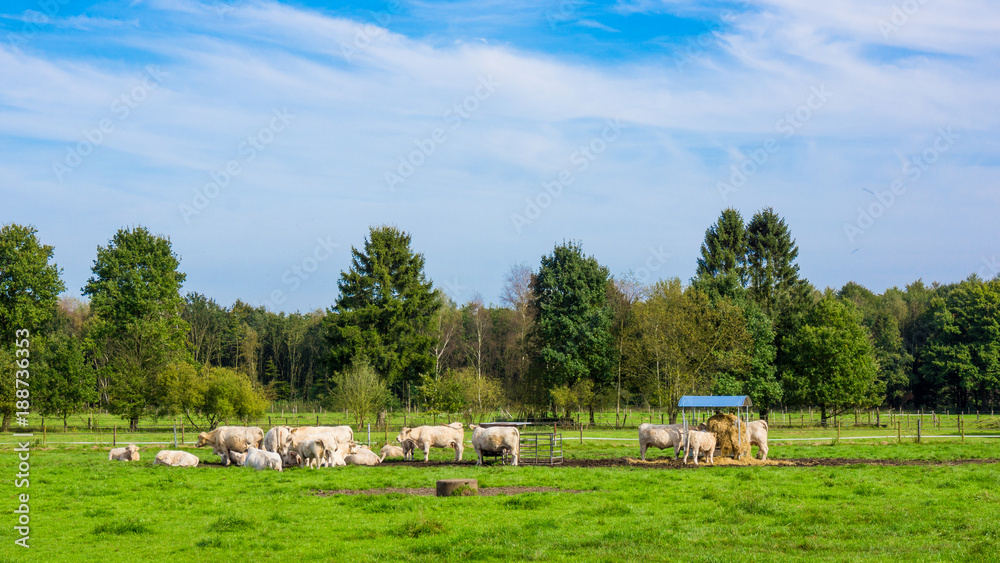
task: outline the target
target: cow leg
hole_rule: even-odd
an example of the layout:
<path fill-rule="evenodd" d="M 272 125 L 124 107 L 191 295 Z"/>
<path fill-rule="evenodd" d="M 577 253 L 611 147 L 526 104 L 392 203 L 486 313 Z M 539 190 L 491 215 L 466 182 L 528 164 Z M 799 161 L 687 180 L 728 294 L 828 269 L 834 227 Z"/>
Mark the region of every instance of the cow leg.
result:
<path fill-rule="evenodd" d="M 456 457 L 455 461 L 461 461 L 462 456 L 464 452 L 464 446 L 462 443 L 458 443 L 455 448 L 455 451 Z"/>
<path fill-rule="evenodd" d="M 641 442 L 640 445 L 640 452 L 642 461 L 645 461 L 645 455 L 647 447 L 647 443 Z"/>
<path fill-rule="evenodd" d="M 425 454 L 425 462 L 429 461 L 429 456 L 430 444 L 424 444 L 426 445 L 422 448 Z"/>

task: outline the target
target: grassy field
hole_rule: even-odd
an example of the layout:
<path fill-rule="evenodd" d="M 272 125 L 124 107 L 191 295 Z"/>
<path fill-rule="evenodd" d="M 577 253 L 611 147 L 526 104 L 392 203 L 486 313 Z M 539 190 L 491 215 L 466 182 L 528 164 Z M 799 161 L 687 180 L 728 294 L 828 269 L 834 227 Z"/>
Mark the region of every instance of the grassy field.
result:
<path fill-rule="evenodd" d="M 239 467 L 222 468 L 209 450 L 191 450 L 208 464 L 190 470 L 150 466 L 158 446 L 144 447 L 140 463 L 108 463 L 106 447 L 36 443 L 31 450 L 31 489 L 14 488 L 17 460 L 10 446 L 0 447 L 0 470 L 5 483 L 0 561 L 215 561 L 234 558 L 272 561 L 353 559 L 362 561 L 493 560 L 585 560 L 589 561 L 658 560 L 991 560 L 1000 552 L 1000 463 L 948 464 L 951 460 L 1000 458 L 1000 439 L 947 440 L 851 440 L 844 431 L 839 442 L 817 439 L 832 434 L 827 429 L 773 429 L 771 459 L 828 458 L 871 460 L 923 460 L 927 464 L 912 466 L 851 465 L 835 467 L 702 467 L 697 469 L 457 466 L 408 464 L 260 473 Z M 436 479 L 477 478 L 481 487 L 549 487 L 567 491 L 459 498 L 439 498 L 398 494 L 318 496 L 317 490 L 433 487 Z M 577 431 L 564 433 L 566 459 L 638 457 L 635 430 L 586 430 L 580 446 Z M 16 494 L 28 491 L 30 496 L 31 549 L 13 545 Z M 432 450 L 432 461 L 452 460 L 451 451 Z M 667 458 L 666 451 L 650 450 L 654 458 Z M 856 429 L 858 435 L 872 435 L 873 429 Z M 469 445 L 464 460 L 474 457 Z"/>

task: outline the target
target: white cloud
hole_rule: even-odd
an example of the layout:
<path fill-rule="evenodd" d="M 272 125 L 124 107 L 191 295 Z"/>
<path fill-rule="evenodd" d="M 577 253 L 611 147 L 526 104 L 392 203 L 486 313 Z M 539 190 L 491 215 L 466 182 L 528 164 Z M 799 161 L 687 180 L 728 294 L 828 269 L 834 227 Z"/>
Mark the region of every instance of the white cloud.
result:
<path fill-rule="evenodd" d="M 996 9 L 985 2 L 927 3 L 886 40 L 877 25 L 893 8 L 843 0 L 811 5 L 772 0 L 739 15 L 695 52 L 638 53 L 634 61 L 586 63 L 512 46 L 407 37 L 374 20 L 355 21 L 270 2 L 235 3 L 221 14 L 216 5 L 177 0 L 160 0 L 134 7 L 140 26 L 81 15 L 80 25 L 117 25 L 114 36 L 75 39 L 88 48 L 73 53 L 45 49 L 44 35 L 21 53 L 0 46 L 0 73 L 19 78 L 0 82 L 0 139 L 11 157 L 3 172 L 4 186 L 31 186 L 34 193 L 13 217 L 47 223 L 56 238 L 81 237 L 65 220 L 83 206 L 95 213 L 84 236 L 103 245 L 121 225 L 148 222 L 174 239 L 198 270 L 188 277 L 225 292 L 218 300 L 265 298 L 287 266 L 288 256 L 330 231 L 356 245 L 369 225 L 393 221 L 436 245 L 429 271 L 481 291 L 489 302 L 511 261 L 491 264 L 484 257 L 470 273 L 462 254 L 447 252 L 459 228 L 464 249 L 531 262 L 562 238 L 580 238 L 602 249 L 613 273 L 640 267 L 650 243 L 668 242 L 676 258 L 659 273 L 689 278 L 699 238 L 724 205 L 739 205 L 747 217 L 766 204 L 787 215 L 801 240 L 844 254 L 807 262 L 820 285 L 833 285 L 865 275 L 842 241 L 841 225 L 868 196 L 858 185 L 881 185 L 897 171 L 897 152 L 919 151 L 938 127 L 952 125 L 965 136 L 948 158 L 957 171 L 975 165 L 967 198 L 982 198 L 996 171 L 994 159 L 997 127 Z M 515 236 L 508 217 L 567 167 L 577 179 L 523 236 Z M 721 201 L 714 186 L 771 137 L 781 140 L 781 149 L 730 201 Z M 211 204 L 188 224 L 177 210 L 232 160 L 242 169 Z M 105 119 L 116 129 L 60 183 L 50 167 Z M 594 138 L 607 118 L 620 118 L 629 128 L 585 171 L 577 171 L 570 157 Z M 438 128 L 448 137 L 391 193 L 384 177 Z M 142 83 L 146 64 L 159 65 L 167 75 L 124 118 L 112 104 Z M 834 93 L 786 140 L 776 123 L 806 105 L 816 86 Z M 296 117 L 250 158 L 241 149 L 283 108 Z M 333 300 L 330 283 L 290 296 L 291 309 L 323 307 Z M 482 79 L 490 77 L 498 86 L 454 127 L 454 107 L 475 97 Z M 618 6 L 634 14 L 658 10 L 691 13 L 691 3 Z M 266 283 L 243 275 L 226 283 L 226 269 L 245 261 Z M 106 46 L 130 53 L 125 64 L 86 54 Z M 920 190 L 948 190 L 947 177 L 926 178 Z M 926 229 L 892 220 L 903 233 L 927 237 Z M 59 257 L 79 272 L 92 256 Z M 437 8 L 421 4 L 409 8 L 427 15 Z M 155 31 L 141 25 L 149 17 L 159 22 Z M 509 25 L 509 17 L 495 17 L 495 26 Z M 329 262 L 334 273 L 348 264 Z M 470 3 L 460 18 L 472 18 Z"/>

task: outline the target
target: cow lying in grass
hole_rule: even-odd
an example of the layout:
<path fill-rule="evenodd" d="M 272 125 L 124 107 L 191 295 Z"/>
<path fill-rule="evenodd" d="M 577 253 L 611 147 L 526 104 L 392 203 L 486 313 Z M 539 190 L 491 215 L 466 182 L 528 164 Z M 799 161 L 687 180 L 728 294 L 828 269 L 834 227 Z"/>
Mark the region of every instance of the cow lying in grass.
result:
<path fill-rule="evenodd" d="M 381 448 L 380 453 L 381 457 L 380 459 L 384 461 L 387 457 L 392 458 L 406 458 L 406 451 L 402 447 L 386 444 Z M 410 451 L 412 453 L 412 447 Z"/>
<path fill-rule="evenodd" d="M 110 450 L 108 460 L 111 461 L 139 461 L 140 457 L 138 449 L 135 444 L 130 444 L 126 447 L 116 448 Z"/>
<path fill-rule="evenodd" d="M 279 472 L 283 470 L 283 466 L 281 456 L 276 453 L 251 447 L 249 447 L 247 452 L 243 454 L 236 452 L 232 452 L 233 460 L 238 466 L 251 467 L 257 470 L 271 469 Z"/>
<path fill-rule="evenodd" d="M 191 453 L 180 451 L 162 450 L 156 454 L 153 465 L 165 465 L 175 467 L 196 467 L 199 462 L 199 458 Z"/>
<path fill-rule="evenodd" d="M 349 454 L 343 458 L 347 465 L 356 465 L 373 466 L 381 463 L 381 458 L 373 452 L 366 446 L 351 443 L 349 447 Z"/>

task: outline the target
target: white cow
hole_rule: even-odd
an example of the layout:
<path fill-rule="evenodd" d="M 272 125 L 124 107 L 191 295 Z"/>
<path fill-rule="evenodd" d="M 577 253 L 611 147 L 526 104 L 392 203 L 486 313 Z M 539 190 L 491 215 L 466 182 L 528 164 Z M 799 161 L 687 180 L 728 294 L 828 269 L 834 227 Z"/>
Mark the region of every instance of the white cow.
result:
<path fill-rule="evenodd" d="M 199 434 L 196 447 L 202 447 L 206 445 L 212 446 L 214 453 L 220 455 L 223 465 L 228 466 L 230 462 L 230 452 L 245 453 L 249 447 L 259 448 L 264 436 L 263 430 L 258 427 L 230 426 L 221 426 L 209 432 Z"/>
<path fill-rule="evenodd" d="M 464 428 L 461 422 L 453 422 L 447 425 L 429 426 L 422 426 L 414 428 L 403 427 L 396 440 L 402 444 L 407 440 L 412 441 L 416 449 L 422 449 L 425 455 L 425 462 L 429 461 L 429 451 L 431 447 L 444 448 L 455 448 L 455 461 L 461 461 L 464 448 Z"/>
<path fill-rule="evenodd" d="M 328 443 L 329 438 L 321 437 L 314 438 L 306 438 L 298 442 L 296 446 L 296 452 L 301 458 L 300 467 L 305 467 L 307 466 L 317 468 L 322 464 L 328 450 L 337 448 L 336 442 Z"/>
<path fill-rule="evenodd" d="M 231 455 L 238 466 L 251 467 L 257 470 L 272 469 L 278 471 L 282 471 L 282 460 L 279 454 L 265 450 L 250 447 L 245 455 L 234 451 Z"/>
<path fill-rule="evenodd" d="M 381 460 L 383 460 L 387 457 L 394 458 L 405 458 L 407 453 L 402 447 L 386 444 L 380 449 Z M 412 455 L 412 447 L 410 451 Z"/>
<path fill-rule="evenodd" d="M 349 454 L 343 458 L 347 465 L 356 465 L 373 466 L 381 463 L 381 458 L 373 452 L 366 446 L 355 444 L 351 444 L 349 450 Z"/>
<path fill-rule="evenodd" d="M 307 439 L 325 438 L 327 446 L 334 446 L 324 451 L 325 457 L 321 462 L 321 466 L 343 466 L 342 459 L 338 460 L 338 456 L 341 458 L 347 455 L 349 445 L 353 440 L 353 431 L 349 425 L 332 427 L 314 426 L 305 426 L 292 429 L 290 433 L 291 439 L 291 447 L 294 451 L 300 442 Z"/>
<path fill-rule="evenodd" d="M 180 451 L 162 450 L 156 454 L 153 465 L 163 465 L 177 467 L 197 467 L 200 458 L 188 452 Z"/>
<path fill-rule="evenodd" d="M 483 455 L 488 454 L 504 455 L 508 453 L 512 455 L 512 466 L 518 466 L 520 435 L 517 427 L 493 427 L 485 428 L 471 423 L 469 427 L 473 430 L 472 443 L 477 455 L 477 465 L 482 465 Z"/>
<path fill-rule="evenodd" d="M 275 426 L 268 430 L 263 439 L 262 448 L 267 451 L 276 453 L 280 455 L 285 455 L 292 448 L 291 427 L 287 426 Z"/>
<path fill-rule="evenodd" d="M 750 444 L 758 446 L 757 458 L 761 460 L 766 460 L 768 451 L 768 423 L 764 420 L 755 420 L 746 425 Z"/>
<path fill-rule="evenodd" d="M 699 452 L 706 454 L 709 462 L 714 466 L 714 452 L 716 448 L 716 437 L 714 433 L 693 430 L 688 433 L 685 451 L 684 463 L 687 464 L 687 460 L 690 452 L 694 450 L 694 459 L 695 465 L 698 465 Z"/>
<path fill-rule="evenodd" d="M 301 463 L 301 458 L 297 452 L 291 450 L 282 455 L 281 458 L 283 467 L 294 466 L 299 466 Z"/>
<path fill-rule="evenodd" d="M 116 448 L 110 450 L 108 460 L 111 461 L 139 461 L 140 459 L 138 448 L 135 444 L 130 444 L 126 447 Z"/>
<path fill-rule="evenodd" d="M 638 434 L 641 458 L 644 462 L 647 448 L 651 446 L 661 449 L 673 447 L 675 456 L 674 461 L 678 459 L 679 452 L 684 448 L 684 429 L 682 424 L 659 425 L 647 423 L 643 423 L 638 428 Z"/>

